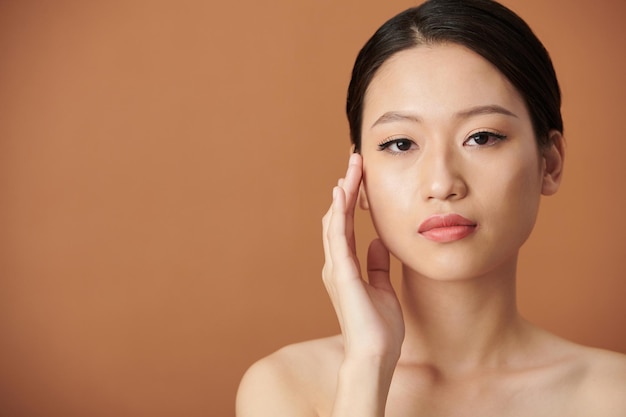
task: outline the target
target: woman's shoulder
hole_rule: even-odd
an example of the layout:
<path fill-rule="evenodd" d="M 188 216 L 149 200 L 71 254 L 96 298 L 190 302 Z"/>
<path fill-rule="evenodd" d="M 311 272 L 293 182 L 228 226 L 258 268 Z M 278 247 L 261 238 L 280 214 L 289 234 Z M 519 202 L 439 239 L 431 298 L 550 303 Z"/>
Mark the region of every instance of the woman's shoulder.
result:
<path fill-rule="evenodd" d="M 524 351 L 528 362 L 523 366 L 527 371 L 522 373 L 521 385 L 514 385 L 520 392 L 532 392 L 533 404 L 538 406 L 538 410 L 556 410 L 569 416 L 583 416 L 622 417 L 626 416 L 626 355 L 598 348 L 585 346 L 560 337 L 543 329 L 531 326 L 532 332 L 533 348 Z"/>
<path fill-rule="evenodd" d="M 621 381 L 626 382 L 626 355 L 621 353 L 611 351 L 597 348 L 585 347 L 584 348 L 583 358 L 588 366 L 590 373 L 597 373 L 604 376 L 610 381 L 614 382 Z"/>
<path fill-rule="evenodd" d="M 567 394 L 573 415 L 594 415 L 606 417 L 621 417 L 626 416 L 626 355 L 608 350 L 580 345 L 569 341 L 562 340 L 553 346 L 563 360 L 555 367 L 563 372 L 556 373 L 561 376 L 552 381 L 556 383 L 553 392 L 561 391 Z"/>
<path fill-rule="evenodd" d="M 594 409 L 605 409 L 605 413 L 595 414 L 598 415 L 617 415 L 622 416 L 626 415 L 626 355 L 619 353 L 596 348 L 584 347 L 580 347 L 580 360 L 583 365 L 582 369 L 584 370 L 580 391 L 587 403 L 593 405 Z"/>
<path fill-rule="evenodd" d="M 300 415 L 317 416 L 319 408 L 326 408 L 328 399 L 332 397 L 336 374 L 341 362 L 343 349 L 340 335 L 297 343 L 286 346 L 254 363 L 243 376 L 237 394 L 237 417 L 253 416 Z"/>

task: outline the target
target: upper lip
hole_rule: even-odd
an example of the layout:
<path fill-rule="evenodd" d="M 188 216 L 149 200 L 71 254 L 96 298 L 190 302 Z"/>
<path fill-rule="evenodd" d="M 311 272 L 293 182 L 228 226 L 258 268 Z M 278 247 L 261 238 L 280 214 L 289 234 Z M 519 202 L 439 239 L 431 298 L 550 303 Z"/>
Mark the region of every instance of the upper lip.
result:
<path fill-rule="evenodd" d="M 450 213 L 452 214 L 441 214 L 433 215 L 429 217 L 420 224 L 418 231 L 420 233 L 426 232 L 433 229 L 437 228 L 441 228 L 459 226 L 476 226 L 476 223 L 458 214 Z"/>

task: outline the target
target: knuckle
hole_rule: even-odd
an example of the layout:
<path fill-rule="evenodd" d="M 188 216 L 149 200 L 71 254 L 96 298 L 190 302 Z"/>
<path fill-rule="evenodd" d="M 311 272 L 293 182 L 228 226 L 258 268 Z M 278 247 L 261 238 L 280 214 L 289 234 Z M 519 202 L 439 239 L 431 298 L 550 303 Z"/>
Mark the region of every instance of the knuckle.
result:
<path fill-rule="evenodd" d="M 332 207 L 333 206 L 329 207 L 325 214 L 323 215 L 322 220 L 323 223 L 328 223 L 330 220 L 331 215 L 332 217 Z"/>
<path fill-rule="evenodd" d="M 324 237 L 327 239 L 329 247 L 332 248 L 333 246 L 333 233 L 331 229 L 332 228 L 327 228 L 324 232 Z"/>
<path fill-rule="evenodd" d="M 323 279 L 328 279 L 328 278 L 332 272 L 333 268 L 332 269 L 332 265 L 328 260 L 323 266 L 322 271 L 322 275 Z"/>
<path fill-rule="evenodd" d="M 330 218 L 330 214 L 326 214 L 322 219 L 322 229 L 324 233 L 328 233 L 327 232 L 330 227 L 330 222 L 331 222 Z"/>

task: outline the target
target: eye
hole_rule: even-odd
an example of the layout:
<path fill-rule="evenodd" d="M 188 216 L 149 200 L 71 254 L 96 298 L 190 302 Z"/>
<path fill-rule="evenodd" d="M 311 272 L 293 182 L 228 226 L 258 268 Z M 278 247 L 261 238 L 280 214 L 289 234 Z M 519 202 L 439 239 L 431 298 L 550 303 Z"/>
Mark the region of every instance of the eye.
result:
<path fill-rule="evenodd" d="M 464 145 L 469 146 L 492 146 L 505 139 L 506 139 L 506 135 L 488 131 L 481 131 L 471 135 L 464 143 Z"/>
<path fill-rule="evenodd" d="M 409 151 L 417 146 L 414 142 L 409 139 L 405 138 L 399 138 L 395 139 L 387 139 L 378 145 L 379 151 L 385 151 L 396 154 L 403 153 Z"/>

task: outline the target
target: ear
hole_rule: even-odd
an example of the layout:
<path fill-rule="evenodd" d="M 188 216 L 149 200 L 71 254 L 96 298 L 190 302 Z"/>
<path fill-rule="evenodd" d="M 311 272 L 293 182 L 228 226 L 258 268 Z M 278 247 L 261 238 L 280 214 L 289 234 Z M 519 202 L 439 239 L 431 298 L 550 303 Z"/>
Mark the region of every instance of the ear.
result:
<path fill-rule="evenodd" d="M 542 152 L 543 164 L 543 172 L 542 195 L 551 195 L 557 192 L 561 182 L 563 170 L 565 145 L 565 140 L 561 132 L 553 130 L 548 133 L 549 143 Z"/>
<path fill-rule="evenodd" d="M 363 183 L 361 183 L 359 189 L 358 201 L 360 209 L 368 211 L 369 209 L 369 204 L 367 196 Z"/>

